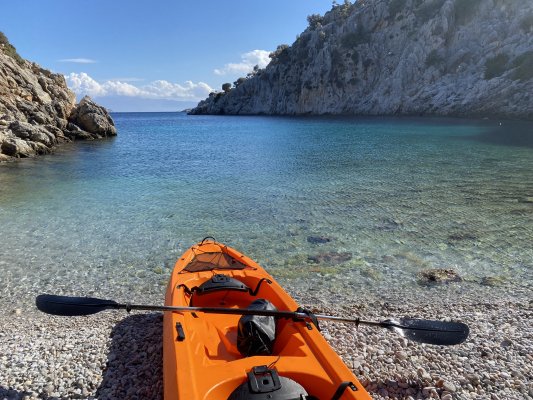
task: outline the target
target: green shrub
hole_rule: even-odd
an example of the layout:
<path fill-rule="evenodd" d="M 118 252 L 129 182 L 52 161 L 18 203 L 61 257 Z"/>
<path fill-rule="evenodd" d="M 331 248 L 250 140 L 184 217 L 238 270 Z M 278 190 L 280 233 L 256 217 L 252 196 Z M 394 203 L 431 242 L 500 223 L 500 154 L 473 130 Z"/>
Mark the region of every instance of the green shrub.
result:
<path fill-rule="evenodd" d="M 4 33 L 0 31 L 0 44 L 9 44 L 9 42 L 7 38 Z"/>
<path fill-rule="evenodd" d="M 340 6 L 340 14 L 342 18 L 346 18 L 349 16 L 352 6 L 352 4 L 350 0 L 344 0 L 343 5 Z"/>
<path fill-rule="evenodd" d="M 15 47 L 11 44 L 3 32 L 0 31 L 0 45 L 3 45 L 3 50 L 5 54 L 11 57 L 16 60 L 18 64 L 23 64 L 24 61 L 17 52 Z"/>
<path fill-rule="evenodd" d="M 313 34 L 306 33 L 301 35 L 300 36 L 297 41 L 298 46 L 302 46 L 303 47 L 307 46 L 311 39 L 312 35 Z"/>
<path fill-rule="evenodd" d="M 246 80 L 247 79 L 243 77 L 239 77 L 234 83 L 234 86 L 237 87 L 244 83 Z"/>
<path fill-rule="evenodd" d="M 273 61 L 277 61 L 281 62 L 286 61 L 289 55 L 289 45 L 285 44 L 280 44 L 282 45 L 278 45 L 276 50 L 275 51 L 270 53 L 269 56 Z"/>
<path fill-rule="evenodd" d="M 509 61 L 509 56 L 504 53 L 500 53 L 494 57 L 487 59 L 485 63 L 485 69 L 484 78 L 487 80 L 500 76 L 507 70 L 507 66 Z"/>
<path fill-rule="evenodd" d="M 224 83 L 222 86 L 222 90 L 226 93 L 228 93 L 231 89 L 232 86 L 231 83 Z"/>
<path fill-rule="evenodd" d="M 331 10 L 334 16 L 334 19 L 338 21 L 338 20 L 342 20 L 346 19 L 349 15 L 353 6 L 350 0 L 343 0 L 343 4 L 339 4 L 334 0 L 332 4 L 332 8 Z"/>
<path fill-rule="evenodd" d="M 358 64 L 359 60 L 359 53 L 355 50 L 354 50 L 351 55 L 351 58 L 354 64 Z"/>
<path fill-rule="evenodd" d="M 355 32 L 350 32 L 345 34 L 341 39 L 341 43 L 343 47 L 348 48 L 352 48 L 362 44 L 370 42 L 370 33 L 365 31 L 361 24 L 359 24 Z"/>
<path fill-rule="evenodd" d="M 458 24 L 464 24 L 470 20 L 475 13 L 482 1 L 483 0 L 456 0 L 454 5 L 455 17 Z"/>
<path fill-rule="evenodd" d="M 427 22 L 435 16 L 442 7 L 445 1 L 446 0 L 427 0 L 420 5 L 415 11 L 416 17 L 423 23 Z"/>
<path fill-rule="evenodd" d="M 520 27 L 526 32 L 529 32 L 533 30 L 533 14 L 529 14 L 521 19 L 520 23 Z"/>
<path fill-rule="evenodd" d="M 392 18 L 402 11 L 405 8 L 406 0 L 390 0 L 388 8 L 389 13 L 389 17 Z"/>
<path fill-rule="evenodd" d="M 425 63 L 426 67 L 437 67 L 443 64 L 444 60 L 444 58 L 440 55 L 438 50 L 436 49 L 435 49 L 430 52 L 426 58 Z"/>
<path fill-rule="evenodd" d="M 310 29 L 314 30 L 322 26 L 323 20 L 323 16 L 319 14 L 312 14 L 307 17 L 307 19 L 309 26 Z"/>
<path fill-rule="evenodd" d="M 511 77 L 516 80 L 520 80 L 524 81 L 526 80 L 533 79 L 533 51 L 529 51 L 522 54 L 514 59 L 512 65 L 515 69 Z"/>
<path fill-rule="evenodd" d="M 337 49 L 339 48 L 334 48 L 331 52 L 331 59 L 332 65 L 334 65 L 336 67 L 341 67 L 343 63 L 343 54 Z"/>
<path fill-rule="evenodd" d="M 291 58 L 298 62 L 305 63 L 306 63 L 309 57 L 309 51 L 308 47 L 304 46 L 299 46 L 294 49 L 293 54 L 294 56 Z"/>

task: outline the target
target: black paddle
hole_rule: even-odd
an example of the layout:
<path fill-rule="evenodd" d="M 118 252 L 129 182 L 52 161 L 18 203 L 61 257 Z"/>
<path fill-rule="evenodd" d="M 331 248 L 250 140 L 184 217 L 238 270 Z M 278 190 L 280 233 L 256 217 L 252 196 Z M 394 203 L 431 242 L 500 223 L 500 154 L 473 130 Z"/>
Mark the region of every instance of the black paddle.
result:
<path fill-rule="evenodd" d="M 379 322 L 365 321 L 355 318 L 347 318 L 300 312 L 265 310 L 261 311 L 246 309 L 207 307 L 185 307 L 121 304 L 112 300 L 84 297 L 73 297 L 50 295 L 43 294 L 36 297 L 36 305 L 39 310 L 49 314 L 65 316 L 78 316 L 94 314 L 107 309 L 143 310 L 158 311 L 191 312 L 197 312 L 223 314 L 252 315 L 270 316 L 311 321 L 315 318 L 321 320 L 327 320 L 381 327 L 396 331 L 406 338 L 416 342 L 437 345 L 452 345 L 459 344 L 465 341 L 469 334 L 469 327 L 462 323 L 403 318 L 398 321 L 388 320 Z"/>

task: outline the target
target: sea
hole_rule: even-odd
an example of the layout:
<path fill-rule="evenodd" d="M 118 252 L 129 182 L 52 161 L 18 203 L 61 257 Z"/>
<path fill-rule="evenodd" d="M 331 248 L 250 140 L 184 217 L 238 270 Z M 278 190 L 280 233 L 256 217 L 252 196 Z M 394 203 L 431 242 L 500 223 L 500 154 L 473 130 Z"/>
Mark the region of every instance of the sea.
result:
<path fill-rule="evenodd" d="M 533 286 L 533 122 L 436 118 L 215 116 L 189 116 L 183 113 L 112 113 L 119 134 L 115 138 L 62 145 L 54 154 L 0 165 L 0 307 L 31 309 L 37 293 L 98 296 L 133 302 L 161 301 L 175 260 L 193 244 L 210 235 L 255 259 L 302 302 L 311 299 L 334 303 L 396 293 L 408 299 L 419 295 L 446 296 L 476 295 L 482 300 L 505 293 L 531 293 Z M 460 281 L 440 285 L 424 280 L 424 270 L 449 269 L 460 277 Z"/>

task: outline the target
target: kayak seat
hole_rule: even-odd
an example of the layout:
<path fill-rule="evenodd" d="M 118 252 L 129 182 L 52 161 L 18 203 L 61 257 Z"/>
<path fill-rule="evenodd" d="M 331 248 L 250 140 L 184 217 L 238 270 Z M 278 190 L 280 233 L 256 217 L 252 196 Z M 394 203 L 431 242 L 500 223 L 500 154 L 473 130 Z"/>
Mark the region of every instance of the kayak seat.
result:
<path fill-rule="evenodd" d="M 194 291 L 196 295 L 202 295 L 210 293 L 215 291 L 228 290 L 247 292 L 251 291 L 249 287 L 240 281 L 232 277 L 222 274 L 215 274 L 211 279 L 204 282 L 199 286 Z"/>
<path fill-rule="evenodd" d="M 192 296 L 189 306 L 193 306 L 193 300 L 194 296 L 201 296 L 222 291 L 232 291 L 248 293 L 251 296 L 256 297 L 264 281 L 271 285 L 272 280 L 265 278 L 261 278 L 254 289 L 249 288 L 247 285 L 239 280 L 224 274 L 214 274 L 211 279 L 207 280 L 200 285 L 190 289 L 183 285 L 179 285 L 179 287 L 183 287 L 186 293 Z"/>

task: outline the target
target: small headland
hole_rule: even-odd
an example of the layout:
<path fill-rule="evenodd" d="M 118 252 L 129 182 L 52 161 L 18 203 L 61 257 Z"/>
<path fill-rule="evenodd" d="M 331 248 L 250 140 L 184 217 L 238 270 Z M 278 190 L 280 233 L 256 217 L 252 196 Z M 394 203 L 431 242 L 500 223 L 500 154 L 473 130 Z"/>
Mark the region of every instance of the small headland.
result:
<path fill-rule="evenodd" d="M 63 75 L 51 72 L 30 61 L 25 60 L 18 55 L 14 46 L 10 44 L 4 34 L 0 32 L 0 162 L 51 153 L 55 147 L 63 143 L 78 140 L 92 140 L 117 135 L 113 121 L 106 109 L 93 101 L 88 97 L 84 97 L 77 105 L 75 95 L 67 86 Z"/>

